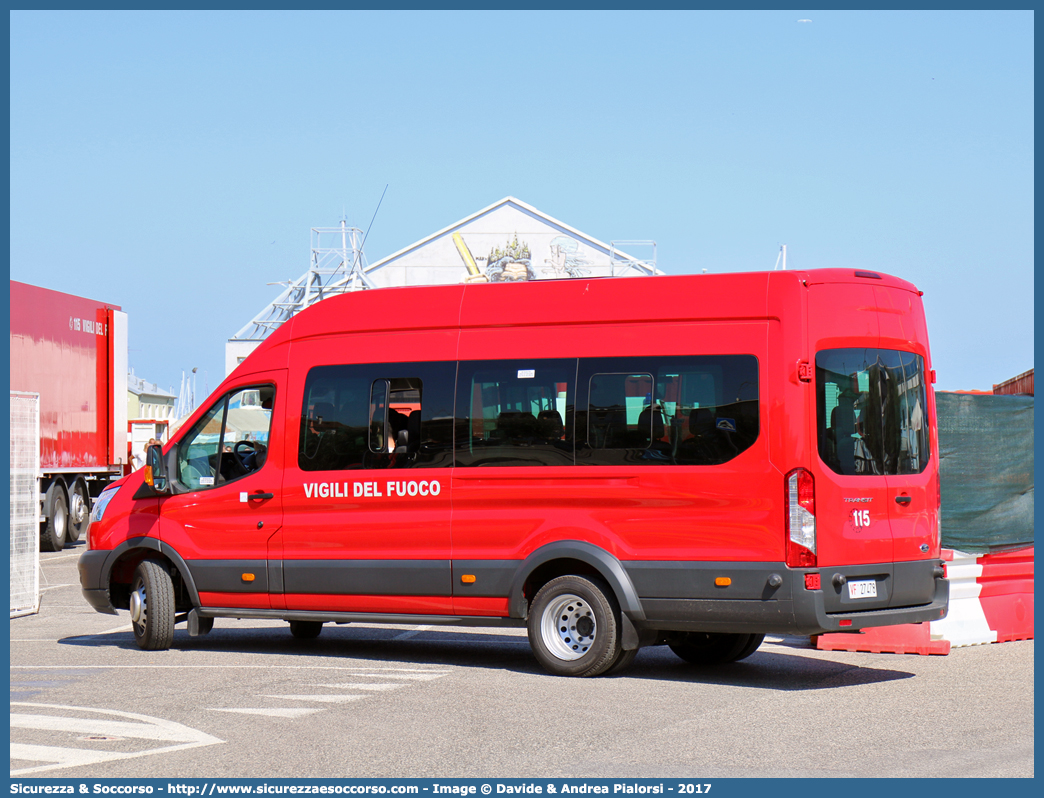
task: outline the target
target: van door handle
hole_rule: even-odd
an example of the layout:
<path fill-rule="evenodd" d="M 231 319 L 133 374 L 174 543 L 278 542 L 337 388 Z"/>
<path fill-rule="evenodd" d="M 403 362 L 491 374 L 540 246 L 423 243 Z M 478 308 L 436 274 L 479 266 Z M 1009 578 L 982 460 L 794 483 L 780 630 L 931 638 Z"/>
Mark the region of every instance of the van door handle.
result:
<path fill-rule="evenodd" d="M 908 496 L 896 496 L 895 499 L 896 503 L 903 505 L 908 505 L 912 502 L 912 497 Z"/>
<path fill-rule="evenodd" d="M 258 492 L 259 493 L 250 494 L 249 498 L 252 500 L 256 499 L 259 500 L 263 500 L 270 499 L 274 498 L 274 494 L 270 493 Z"/>

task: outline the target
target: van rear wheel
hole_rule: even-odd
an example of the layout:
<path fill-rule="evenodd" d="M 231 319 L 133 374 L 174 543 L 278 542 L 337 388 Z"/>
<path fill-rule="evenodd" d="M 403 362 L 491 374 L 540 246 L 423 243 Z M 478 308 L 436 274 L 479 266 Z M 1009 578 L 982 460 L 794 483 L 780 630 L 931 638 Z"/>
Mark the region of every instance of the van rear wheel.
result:
<path fill-rule="evenodd" d="M 603 675 L 616 675 L 628 668 L 638 653 L 638 648 L 628 650 L 621 650 L 615 660 L 603 673 Z"/>
<path fill-rule="evenodd" d="M 293 620 L 289 622 L 292 636 L 298 639 L 313 639 L 319 636 L 323 627 L 323 623 L 315 621 L 295 621 Z"/>
<path fill-rule="evenodd" d="M 752 655 L 760 646 L 764 639 L 765 635 L 751 634 L 749 643 L 730 661 L 740 661 Z"/>
<path fill-rule="evenodd" d="M 599 580 L 570 575 L 552 579 L 537 592 L 530 608 L 528 623 L 528 635 L 534 655 L 543 668 L 553 675 L 588 677 L 599 675 L 616 665 L 621 656 L 621 645 L 617 612 L 611 601 L 612 592 Z"/>
<path fill-rule="evenodd" d="M 175 599 L 172 580 L 168 571 L 159 563 L 145 559 L 136 568 L 129 604 L 133 632 L 137 645 L 144 650 L 168 650 L 173 642 L 175 619 Z"/>
<path fill-rule="evenodd" d="M 685 661 L 699 665 L 711 665 L 737 661 L 752 655 L 764 640 L 764 635 L 754 634 L 743 634 L 688 632 L 676 637 L 668 643 L 671 650 Z"/>

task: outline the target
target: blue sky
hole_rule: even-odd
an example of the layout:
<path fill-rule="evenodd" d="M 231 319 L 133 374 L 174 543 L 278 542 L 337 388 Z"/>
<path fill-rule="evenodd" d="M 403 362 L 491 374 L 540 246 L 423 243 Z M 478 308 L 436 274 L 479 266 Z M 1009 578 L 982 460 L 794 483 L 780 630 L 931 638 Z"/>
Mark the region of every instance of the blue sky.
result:
<path fill-rule="evenodd" d="M 600 240 L 654 239 L 660 268 L 671 273 L 771 270 L 785 242 L 789 268 L 852 267 L 890 272 L 923 289 L 939 389 L 986 389 L 1033 366 L 1033 16 L 1031 12 L 759 12 L 11 12 L 11 278 L 116 303 L 129 313 L 130 362 L 140 376 L 176 390 L 183 370 L 199 367 L 198 393 L 223 378 L 224 342 L 279 293 L 269 282 L 297 277 L 309 267 L 309 229 L 347 222 L 365 230 L 387 184 L 389 188 L 364 247 L 371 263 L 510 194 Z"/>

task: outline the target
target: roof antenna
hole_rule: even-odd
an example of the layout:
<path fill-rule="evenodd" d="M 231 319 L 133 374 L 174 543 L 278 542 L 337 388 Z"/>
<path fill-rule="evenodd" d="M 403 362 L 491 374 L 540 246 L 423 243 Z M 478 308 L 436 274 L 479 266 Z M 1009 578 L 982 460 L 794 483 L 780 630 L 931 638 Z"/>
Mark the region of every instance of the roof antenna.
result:
<path fill-rule="evenodd" d="M 360 246 L 360 251 L 365 243 L 366 238 L 376 216 L 387 190 L 389 184 L 386 184 L 385 188 L 379 201 L 376 209 L 372 218 L 369 226 L 364 234 L 362 243 Z"/>
<path fill-rule="evenodd" d="M 389 184 L 386 185 L 370 223 L 365 232 L 361 243 L 357 251 L 356 259 L 352 267 L 353 272 L 357 265 L 363 251 L 364 244 L 370 230 L 381 205 Z"/>

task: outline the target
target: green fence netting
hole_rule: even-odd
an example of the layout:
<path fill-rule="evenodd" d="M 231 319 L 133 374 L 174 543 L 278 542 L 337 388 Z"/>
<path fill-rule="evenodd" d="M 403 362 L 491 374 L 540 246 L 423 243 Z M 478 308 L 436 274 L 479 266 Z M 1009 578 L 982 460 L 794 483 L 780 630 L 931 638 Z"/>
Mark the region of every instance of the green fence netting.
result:
<path fill-rule="evenodd" d="M 1032 396 L 971 395 L 939 392 L 935 395 L 938 411 L 942 505 L 942 547 L 977 554 L 1033 546 L 1034 480 L 1034 401 Z"/>

